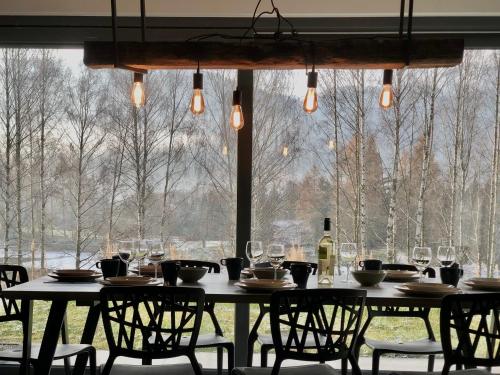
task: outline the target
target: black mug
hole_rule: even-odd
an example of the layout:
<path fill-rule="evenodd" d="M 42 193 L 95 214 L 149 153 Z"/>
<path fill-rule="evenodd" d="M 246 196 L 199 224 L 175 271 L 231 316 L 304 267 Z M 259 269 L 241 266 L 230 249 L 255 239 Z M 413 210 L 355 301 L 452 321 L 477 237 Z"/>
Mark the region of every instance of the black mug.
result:
<path fill-rule="evenodd" d="M 101 270 L 104 278 L 113 277 L 115 277 L 119 275 L 120 267 L 120 260 L 118 259 L 102 259 L 96 263 L 96 267 Z"/>
<path fill-rule="evenodd" d="M 234 257 L 236 258 L 227 258 L 223 259 L 220 261 L 221 265 L 226 266 L 228 272 L 229 280 L 239 280 L 240 278 L 241 272 L 243 268 L 243 259 L 238 257 Z"/>
<path fill-rule="evenodd" d="M 456 287 L 458 284 L 459 280 L 463 275 L 463 269 L 461 269 L 457 267 L 444 267 L 440 268 L 440 275 L 442 283 L 452 285 Z"/>
<path fill-rule="evenodd" d="M 181 267 L 179 261 L 170 260 L 169 261 L 165 261 L 161 263 L 161 268 L 163 277 L 166 284 L 170 286 L 176 286 L 177 284 L 178 272 L 179 271 Z"/>
<path fill-rule="evenodd" d="M 113 258 L 111 259 L 118 260 L 119 260 L 119 270 L 117 276 L 127 276 L 127 264 L 120 259 L 119 255 L 115 255 L 111 257 Z"/>
<path fill-rule="evenodd" d="M 382 268 L 382 261 L 377 259 L 367 259 L 359 262 L 359 266 L 364 270 L 381 270 Z"/>
<path fill-rule="evenodd" d="M 306 288 L 309 275 L 311 273 L 312 269 L 310 265 L 306 263 L 291 263 L 290 268 L 291 273 L 294 283 L 296 283 L 299 289 L 300 288 L 304 289 Z"/>

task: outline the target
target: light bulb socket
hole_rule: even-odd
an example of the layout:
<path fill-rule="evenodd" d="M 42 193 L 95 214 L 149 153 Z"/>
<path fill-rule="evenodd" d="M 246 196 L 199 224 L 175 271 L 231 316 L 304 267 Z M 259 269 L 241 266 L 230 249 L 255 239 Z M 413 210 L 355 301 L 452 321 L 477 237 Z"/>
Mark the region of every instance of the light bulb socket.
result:
<path fill-rule="evenodd" d="M 198 71 L 193 74 L 193 89 L 198 89 L 202 90 L 203 88 L 203 74 Z"/>
<path fill-rule="evenodd" d="M 242 106 L 241 105 L 242 97 L 242 92 L 238 89 L 237 89 L 233 91 L 233 100 L 232 104 L 233 106 L 238 105 Z"/>
<path fill-rule="evenodd" d="M 143 75 L 144 74 L 140 73 L 135 72 L 134 74 L 134 78 L 133 82 L 136 83 L 143 83 Z"/>
<path fill-rule="evenodd" d="M 392 69 L 385 69 L 383 75 L 383 85 L 392 85 L 393 71 Z"/>
<path fill-rule="evenodd" d="M 308 78 L 307 83 L 307 87 L 310 88 L 317 88 L 318 74 L 317 72 L 313 70 L 307 74 Z"/>

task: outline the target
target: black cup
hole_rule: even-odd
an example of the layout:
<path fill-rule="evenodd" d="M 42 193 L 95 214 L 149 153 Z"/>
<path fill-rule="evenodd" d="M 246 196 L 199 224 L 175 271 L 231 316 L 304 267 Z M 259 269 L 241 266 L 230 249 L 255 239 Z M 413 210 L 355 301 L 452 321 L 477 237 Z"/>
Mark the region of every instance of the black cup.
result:
<path fill-rule="evenodd" d="M 294 283 L 296 283 L 299 289 L 300 288 L 305 289 L 307 285 L 308 277 L 312 270 L 311 266 L 305 263 L 291 263 L 290 268 L 291 273 Z"/>
<path fill-rule="evenodd" d="M 463 269 L 461 269 L 457 267 L 444 267 L 440 268 L 440 275 L 442 283 L 452 285 L 456 287 L 458 284 L 459 280 L 463 275 Z"/>
<path fill-rule="evenodd" d="M 364 270 L 381 270 L 382 268 L 382 261 L 377 259 L 367 259 L 359 262 L 359 266 Z"/>
<path fill-rule="evenodd" d="M 104 278 L 113 277 L 114 277 L 118 276 L 120 269 L 120 260 L 118 259 L 102 259 L 96 263 L 96 267 L 101 270 Z"/>
<path fill-rule="evenodd" d="M 240 275 L 243 268 L 243 259 L 238 257 L 234 257 L 236 258 L 227 258 L 223 259 L 220 261 L 221 265 L 226 266 L 228 272 L 229 280 L 238 280 L 240 279 Z"/>
<path fill-rule="evenodd" d="M 161 268 L 164 280 L 167 285 L 172 286 L 176 286 L 177 284 L 178 272 L 180 269 L 180 263 L 177 261 L 169 260 L 171 261 L 165 261 L 161 263 Z"/>
<path fill-rule="evenodd" d="M 115 255 L 111 257 L 114 260 L 118 260 L 119 262 L 119 268 L 117 276 L 127 276 L 127 264 L 120 259 L 119 255 Z"/>

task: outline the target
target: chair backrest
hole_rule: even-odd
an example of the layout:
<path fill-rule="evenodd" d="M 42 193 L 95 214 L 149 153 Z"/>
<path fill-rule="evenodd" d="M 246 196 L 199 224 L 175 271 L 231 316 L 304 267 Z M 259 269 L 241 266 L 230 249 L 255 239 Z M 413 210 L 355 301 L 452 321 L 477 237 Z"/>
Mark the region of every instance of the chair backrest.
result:
<path fill-rule="evenodd" d="M 182 267 L 203 267 L 208 268 L 208 273 L 220 273 L 221 268 L 220 267 L 219 263 L 207 261 L 193 260 L 178 260 L 178 261 Z"/>
<path fill-rule="evenodd" d="M 2 292 L 3 288 L 9 288 L 29 281 L 28 273 L 24 267 L 15 265 L 0 265 L 0 298 L 2 305 L 2 309 L 0 309 L 0 322 L 18 320 L 22 320 L 26 317 L 22 313 L 24 308 L 21 301 L 5 298 Z"/>
<path fill-rule="evenodd" d="M 150 359 L 175 357 L 194 353 L 195 344 L 198 336 L 202 318 L 205 292 L 202 288 L 150 286 L 140 287 L 105 287 L 101 289 L 100 298 L 103 324 L 111 355 L 117 356 L 122 355 L 137 358 L 143 358 Z"/>
<path fill-rule="evenodd" d="M 500 366 L 500 322 L 499 318 L 500 308 L 500 293 L 488 293 L 486 294 L 473 294 L 451 295 L 444 297 L 441 304 L 440 323 L 441 339 L 445 361 L 445 369 L 454 364 L 462 365 L 466 367 L 485 366 Z"/>
<path fill-rule="evenodd" d="M 388 263 L 386 264 L 382 264 L 382 269 L 385 270 L 394 270 L 409 271 L 413 271 L 418 272 L 417 267 L 411 264 L 396 264 Z M 436 277 L 436 273 L 434 269 L 430 267 L 427 267 L 423 272 L 423 274 L 425 274 L 430 278 L 434 278 Z"/>
<path fill-rule="evenodd" d="M 291 266 L 291 264 L 296 263 L 302 264 L 306 264 L 310 266 L 312 270 L 311 274 L 312 273 L 314 276 L 317 272 L 318 264 L 316 263 L 311 262 L 295 261 L 284 261 L 282 265 L 283 268 L 286 269 L 290 270 Z"/>
<path fill-rule="evenodd" d="M 276 354 L 276 361 L 272 374 L 276 374 L 283 360 L 290 359 L 321 362 L 339 359 L 346 359 L 354 346 L 360 324 L 366 296 L 366 290 L 334 289 L 322 289 L 279 291 L 272 294 L 270 308 L 270 319 L 272 336 Z M 306 338 L 314 339 L 314 345 L 306 345 Z"/>

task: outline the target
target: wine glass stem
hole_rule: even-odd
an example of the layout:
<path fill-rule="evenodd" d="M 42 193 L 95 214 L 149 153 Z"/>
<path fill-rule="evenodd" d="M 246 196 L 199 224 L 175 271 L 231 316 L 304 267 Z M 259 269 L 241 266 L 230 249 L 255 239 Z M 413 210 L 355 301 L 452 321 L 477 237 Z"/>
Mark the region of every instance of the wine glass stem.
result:
<path fill-rule="evenodd" d="M 274 280 L 277 280 L 277 268 L 276 267 L 272 267 L 274 268 Z"/>
<path fill-rule="evenodd" d="M 157 280 L 158 279 L 157 274 L 157 270 L 158 264 L 156 263 L 154 264 L 155 270 L 155 280 Z"/>
<path fill-rule="evenodd" d="M 423 271 L 421 270 L 419 270 L 419 280 L 420 284 L 422 281 Z"/>
<path fill-rule="evenodd" d="M 350 267 L 348 264 L 346 267 L 346 278 L 345 282 L 348 283 L 349 281 L 349 273 Z"/>

